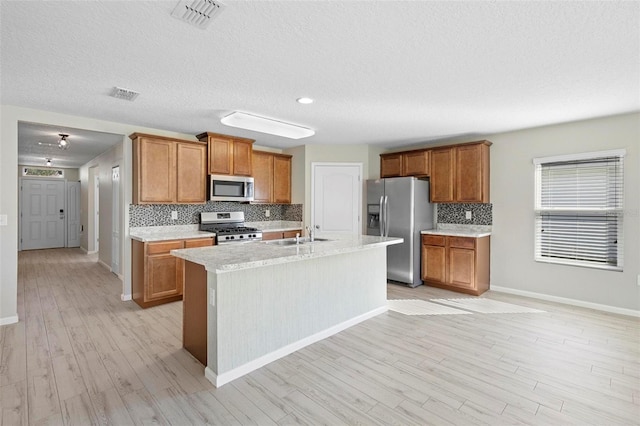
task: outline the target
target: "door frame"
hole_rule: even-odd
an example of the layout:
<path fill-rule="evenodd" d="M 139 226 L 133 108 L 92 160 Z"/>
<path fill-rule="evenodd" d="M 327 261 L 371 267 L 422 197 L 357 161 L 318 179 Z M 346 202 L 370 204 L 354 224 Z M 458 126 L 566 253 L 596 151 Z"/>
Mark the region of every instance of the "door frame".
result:
<path fill-rule="evenodd" d="M 314 228 L 315 224 L 315 178 L 316 168 L 324 166 L 351 166 L 358 167 L 360 179 L 358 207 L 359 216 L 358 217 L 358 225 L 360 234 L 364 233 L 363 224 L 363 189 L 365 184 L 365 180 L 363 176 L 363 163 L 359 162 L 311 162 L 311 177 L 310 220 L 311 223 L 307 225 Z"/>

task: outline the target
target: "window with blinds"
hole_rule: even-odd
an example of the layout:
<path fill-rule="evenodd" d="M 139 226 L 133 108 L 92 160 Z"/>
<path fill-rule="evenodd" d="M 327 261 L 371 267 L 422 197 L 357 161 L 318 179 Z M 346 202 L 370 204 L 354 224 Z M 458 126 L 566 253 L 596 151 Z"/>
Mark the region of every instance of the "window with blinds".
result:
<path fill-rule="evenodd" d="M 621 271 L 623 264 L 623 166 L 624 150 L 611 151 L 534 159 L 536 180 L 535 223 L 535 257 L 536 261 L 609 269 Z"/>

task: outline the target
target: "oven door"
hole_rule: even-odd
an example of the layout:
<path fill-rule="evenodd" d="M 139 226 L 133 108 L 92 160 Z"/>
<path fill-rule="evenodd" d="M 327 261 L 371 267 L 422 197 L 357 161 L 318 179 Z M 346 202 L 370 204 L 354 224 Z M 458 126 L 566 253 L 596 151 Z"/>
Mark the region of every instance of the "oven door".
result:
<path fill-rule="evenodd" d="M 218 175 L 210 175 L 210 200 L 215 201 L 230 201 L 249 202 L 254 200 L 254 177 Z"/>

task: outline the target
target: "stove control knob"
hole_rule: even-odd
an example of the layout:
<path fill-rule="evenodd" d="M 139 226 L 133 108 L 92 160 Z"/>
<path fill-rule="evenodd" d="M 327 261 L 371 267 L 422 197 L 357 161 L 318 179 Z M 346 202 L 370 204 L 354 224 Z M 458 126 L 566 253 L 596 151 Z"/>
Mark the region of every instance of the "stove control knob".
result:
<path fill-rule="evenodd" d="M 244 235 L 240 235 L 239 238 L 242 239 L 244 238 Z"/>
<path fill-rule="evenodd" d="M 233 240 L 234 238 L 234 236 L 232 236 L 228 237 L 228 238 Z"/>

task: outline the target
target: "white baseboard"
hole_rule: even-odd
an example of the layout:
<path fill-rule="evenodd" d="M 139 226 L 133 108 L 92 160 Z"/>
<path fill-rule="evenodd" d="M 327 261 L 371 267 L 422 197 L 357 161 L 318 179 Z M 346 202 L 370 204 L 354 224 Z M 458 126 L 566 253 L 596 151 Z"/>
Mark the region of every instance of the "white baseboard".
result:
<path fill-rule="evenodd" d="M 112 266 L 108 265 L 104 262 L 99 259 L 98 260 L 98 264 L 99 264 L 109 271 L 110 273 L 111 269 L 111 267 Z"/>
<path fill-rule="evenodd" d="M 124 301 L 128 301 L 132 300 L 132 296 L 130 293 L 129 295 L 121 294 L 121 300 Z"/>
<path fill-rule="evenodd" d="M 490 290 L 492 291 L 516 295 L 554 302 L 591 309 L 628 316 L 640 317 L 640 311 L 595 303 L 574 299 L 555 296 L 504 287 L 491 285 Z"/>
<path fill-rule="evenodd" d="M 324 339 L 368 319 L 388 311 L 388 307 L 386 305 L 338 324 L 327 329 L 292 343 L 238 367 L 218 375 L 207 366 L 205 369 L 205 377 L 217 387 L 219 387 L 251 372 L 263 366 L 316 342 Z"/>
<path fill-rule="evenodd" d="M 19 319 L 17 315 L 9 317 L 1 318 L 0 319 L 0 326 L 12 324 L 19 322 Z"/>

